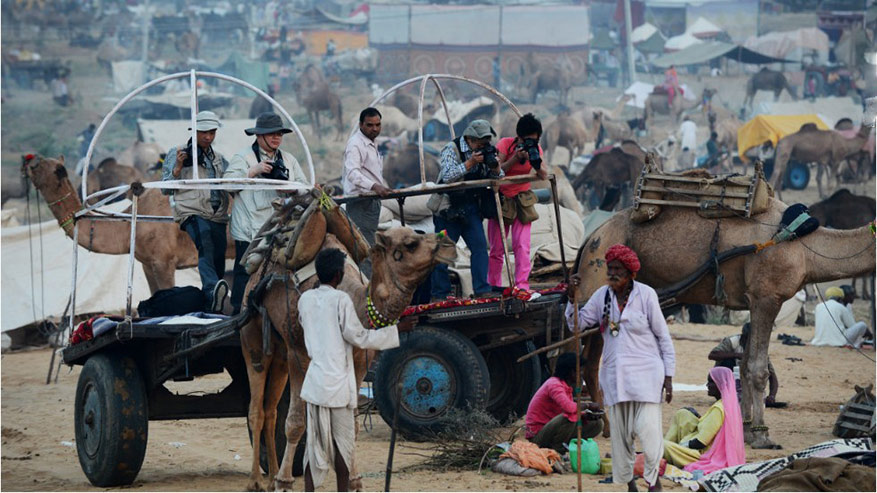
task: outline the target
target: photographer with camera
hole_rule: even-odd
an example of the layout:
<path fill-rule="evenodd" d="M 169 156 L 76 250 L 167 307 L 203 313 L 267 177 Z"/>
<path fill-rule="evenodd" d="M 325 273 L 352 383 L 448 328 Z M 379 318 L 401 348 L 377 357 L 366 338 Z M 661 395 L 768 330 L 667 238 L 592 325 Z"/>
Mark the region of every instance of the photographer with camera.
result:
<path fill-rule="evenodd" d="M 448 237 L 455 242 L 462 236 L 471 253 L 470 268 L 474 293 L 478 297 L 490 296 L 490 288 L 487 282 L 487 244 L 483 229 L 483 218 L 496 216 L 494 199 L 491 190 L 479 188 L 448 193 L 449 206 L 434 214 L 435 231 L 446 230 Z M 486 120 L 473 120 L 465 129 L 462 136 L 447 144 L 441 152 L 438 182 L 442 184 L 502 177 L 503 173 L 498 161 L 496 148 L 491 145 L 491 138 L 496 136 L 496 132 Z M 432 299 L 444 300 L 450 293 L 451 288 L 447 265 L 438 264 L 432 274 Z"/>
<path fill-rule="evenodd" d="M 308 183 L 299 163 L 293 155 L 280 149 L 284 135 L 293 131 L 285 126 L 280 116 L 272 112 L 266 112 L 257 117 L 255 127 L 244 130 L 245 134 L 257 137 L 252 145 L 241 150 L 232 157 L 228 168 L 223 175 L 224 178 L 261 178 Z M 241 190 L 235 193 L 231 219 L 231 235 L 235 242 L 234 278 L 231 301 L 234 315 L 240 312 L 245 287 L 249 277 L 240 262 L 243 255 L 263 224 L 270 218 L 274 211 L 271 202 L 280 196 L 280 192 L 273 190 Z"/>
<path fill-rule="evenodd" d="M 163 189 L 162 193 L 171 197 L 174 219 L 191 238 L 198 251 L 198 268 L 205 300 L 205 312 L 221 312 L 224 300 L 228 293 L 228 285 L 222 278 L 225 269 L 226 233 L 229 200 L 227 192 L 218 190 L 180 189 Z M 224 157 L 212 148 L 217 129 L 222 126 L 216 114 L 209 111 L 201 111 L 196 116 L 197 160 L 200 178 L 214 178 L 221 177 L 228 164 Z M 170 148 L 163 163 L 162 181 L 193 179 L 193 144 L 190 138 L 185 145 Z"/>
<path fill-rule="evenodd" d="M 530 257 L 531 223 L 539 217 L 534 207 L 538 200 L 529 183 L 500 186 L 500 190 L 505 231 L 501 231 L 498 219 L 488 219 L 488 238 L 490 246 L 489 257 L 488 281 L 491 286 L 498 288 L 502 286 L 502 270 L 504 257 L 503 238 L 511 229 L 511 244 L 515 260 L 515 275 L 514 284 L 518 289 L 529 290 L 528 280 L 531 269 Z M 547 179 L 547 174 L 542 165 L 542 150 L 538 143 L 542 133 L 542 124 L 531 112 L 519 118 L 516 128 L 516 137 L 503 138 L 497 142 L 499 160 L 505 176 L 527 175 L 535 172 L 540 179 Z"/>

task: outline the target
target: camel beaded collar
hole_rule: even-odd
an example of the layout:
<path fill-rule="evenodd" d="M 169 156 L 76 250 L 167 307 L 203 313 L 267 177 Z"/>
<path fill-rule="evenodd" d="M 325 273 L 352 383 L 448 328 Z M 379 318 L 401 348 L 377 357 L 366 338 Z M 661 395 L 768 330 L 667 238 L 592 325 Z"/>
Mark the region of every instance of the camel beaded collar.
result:
<path fill-rule="evenodd" d="M 367 297 L 366 304 L 368 317 L 371 328 L 378 329 L 397 324 L 399 320 L 392 320 L 381 313 L 374 304 L 370 295 Z"/>

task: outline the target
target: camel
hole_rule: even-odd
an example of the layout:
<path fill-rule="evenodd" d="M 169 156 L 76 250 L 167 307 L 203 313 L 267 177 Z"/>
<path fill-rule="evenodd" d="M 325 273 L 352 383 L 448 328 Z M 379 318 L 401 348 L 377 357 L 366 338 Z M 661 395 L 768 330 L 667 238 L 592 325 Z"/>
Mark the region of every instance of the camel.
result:
<path fill-rule="evenodd" d="M 117 157 L 117 161 L 123 165 L 129 165 L 135 167 L 145 176 L 155 175 L 155 171 L 160 169 L 166 154 L 166 149 L 164 149 L 158 144 L 153 142 L 149 143 L 137 140 L 124 150 Z M 155 178 L 160 179 L 160 172 Z"/>
<path fill-rule="evenodd" d="M 284 282 L 269 283 L 262 293 L 260 303 L 276 330 L 271 339 L 271 355 L 263 353 L 262 316 L 257 313 L 241 331 L 242 349 L 247 368 L 251 397 L 249 409 L 249 421 L 253 439 L 253 458 L 248 490 L 258 491 L 263 489 L 263 480 L 260 468 L 260 432 L 264 431 L 268 458 L 269 478 L 274 478 L 276 489 L 290 491 L 294 481 L 292 471 L 295 449 L 305 430 L 305 403 L 299 397 L 309 360 L 298 318 L 297 302 L 300 292 L 315 287 L 318 281 L 315 275 L 293 290 Z M 398 318 L 409 303 L 417 286 L 426 278 L 438 261 L 451 262 L 456 255 L 455 245 L 448 238 L 416 233 L 408 228 L 395 228 L 376 234 L 376 241 L 370 252 L 373 269 L 371 281 L 363 280 L 357 269 L 347 264 L 343 282 L 337 287 L 351 295 L 359 320 L 366 327 L 370 326 L 365 301 L 369 296 L 377 311 L 392 320 Z M 278 468 L 274 437 L 277 405 L 288 381 L 290 391 L 289 411 L 285 421 L 287 444 L 282 461 Z M 275 276 L 287 277 L 289 273 L 285 266 L 267 259 L 260 275 L 252 275 L 245 296 L 253 302 L 250 294 L 260 281 Z M 361 384 L 367 370 L 367 361 L 373 361 L 377 353 L 354 348 L 356 385 Z M 357 476 L 355 464 L 350 464 L 351 490 L 361 490 L 361 480 Z M 344 249 L 343 245 L 328 233 L 323 246 Z"/>
<path fill-rule="evenodd" d="M 397 91 L 394 94 L 392 100 L 388 103 L 397 108 L 406 116 L 411 119 L 417 119 L 418 113 L 419 97 L 414 95 Z"/>
<path fill-rule="evenodd" d="M 559 61 L 552 64 L 547 64 L 540 67 L 535 60 L 534 53 L 530 52 L 527 57 L 526 65 L 528 72 L 528 76 L 522 78 L 522 82 L 525 82 L 525 89 L 528 98 L 531 103 L 535 103 L 538 95 L 543 92 L 554 90 L 558 92 L 558 100 L 561 105 L 566 105 L 569 91 L 572 86 L 572 77 L 571 72 L 568 66 L 568 62 L 564 63 Z"/>
<path fill-rule="evenodd" d="M 764 419 L 763 397 L 768 377 L 767 358 L 772 326 L 782 303 L 793 296 L 805 284 L 854 277 L 873 271 L 875 267 L 875 240 L 868 227 L 845 231 L 821 228 L 802 238 L 769 246 L 760 252 L 736 257 L 721 264 L 719 271 L 724 278 L 723 287 L 724 303 L 715 300 L 716 278 L 711 271 L 687 290 L 674 296 L 675 303 L 721 304 L 730 309 L 749 309 L 751 314 L 752 335 L 741 365 L 743 385 L 742 404 L 746 441 L 754 448 L 773 448 Z M 595 290 L 605 283 L 605 251 L 615 243 L 626 244 L 638 254 L 642 267 L 636 278 L 659 291 L 682 280 L 709 259 L 710 243 L 716 241 L 719 252 L 743 245 L 768 242 L 777 229 L 787 205 L 775 199 L 770 199 L 768 211 L 751 218 L 706 219 L 687 208 L 668 208 L 652 220 L 639 224 L 631 223 L 632 208 L 618 212 L 590 236 L 580 249 L 576 269 L 582 280 L 582 286 L 576 297 L 580 304 L 586 302 Z M 585 381 L 602 403 L 597 376 L 603 341 L 601 334 L 584 340 L 584 351 L 587 362 Z"/>
<path fill-rule="evenodd" d="M 320 111 L 329 111 L 332 117 L 336 120 L 337 130 L 336 139 L 341 138 L 344 132 L 341 100 L 338 95 L 331 90 L 327 84 L 312 86 L 308 91 L 300 79 L 294 84 L 298 103 L 306 108 L 315 135 L 319 139 L 321 135 L 321 128 L 319 118 Z"/>
<path fill-rule="evenodd" d="M 820 198 L 824 198 L 822 184 L 823 166 L 827 175 L 826 188 L 832 175 L 837 183 L 839 180 L 838 169 L 840 162 L 849 156 L 860 151 L 868 139 L 872 127 L 862 125 L 854 138 L 847 139 L 833 130 L 820 130 L 813 127 L 801 128 L 798 132 L 786 136 L 779 140 L 776 147 L 775 164 L 773 175 L 773 185 L 779 199 L 781 196 L 781 186 L 789 159 L 807 163 L 816 162 L 819 166 L 816 179 L 818 191 Z"/>
<path fill-rule="evenodd" d="M 632 128 L 625 122 L 613 121 L 605 117 L 603 111 L 597 111 L 593 113 L 593 121 L 592 128 L 596 129 L 598 141 L 602 129 L 604 141 L 607 140 L 612 142 L 630 139 L 633 135 Z"/>
<path fill-rule="evenodd" d="M 384 159 L 383 166 L 384 178 L 391 188 L 399 188 L 419 184 L 421 180 L 419 161 L 419 148 L 417 144 L 407 143 L 392 149 Z M 434 181 L 438 179 L 439 163 L 437 157 L 428 153 L 424 153 L 425 176 L 427 181 Z"/>
<path fill-rule="evenodd" d="M 174 286 L 175 270 L 198 266 L 197 250 L 188 235 L 176 223 L 142 221 L 137 224 L 135 257 L 142 265 L 151 293 Z M 56 159 L 38 156 L 23 164 L 23 171 L 41 193 L 48 204 L 51 211 L 67 235 L 72 238 L 74 228 L 73 215 L 83 208 L 78 192 L 69 180 L 63 155 Z M 95 253 L 127 255 L 130 250 L 130 223 L 126 221 L 98 221 L 84 218 L 79 220 L 78 244 L 84 248 Z M 138 199 L 138 214 L 147 215 L 171 216 L 169 200 L 156 189 L 147 189 Z M 234 242 L 230 241 L 225 258 L 234 258 Z"/>
<path fill-rule="evenodd" d="M 705 88 L 702 93 L 702 97 L 698 100 L 691 101 L 687 100 L 680 94 L 674 98 L 672 108 L 668 104 L 668 95 L 665 93 L 654 92 L 647 97 L 645 103 L 644 121 L 647 125 L 652 120 L 652 116 L 657 113 L 670 115 L 673 125 L 678 124 L 681 114 L 686 111 L 693 109 L 697 107 L 706 101 L 710 101 L 717 91 L 714 89 Z"/>
<path fill-rule="evenodd" d="M 580 121 L 572 117 L 569 112 L 565 110 L 552 122 L 545 127 L 542 139 L 545 154 L 550 157 L 556 148 L 563 147 L 569 151 L 569 162 L 584 150 L 585 144 L 589 141 L 594 140 L 595 134 L 591 131 Z"/>
<path fill-rule="evenodd" d="M 629 154 L 620 148 L 614 148 L 607 152 L 603 152 L 594 156 L 588 164 L 572 183 L 574 190 L 581 194 L 582 201 L 588 202 L 584 195 L 588 188 L 592 189 L 601 202 L 608 187 L 620 187 L 627 183 L 634 185 L 642 171 L 644 163 L 638 156 Z"/>
<path fill-rule="evenodd" d="M 400 109 L 394 106 L 382 105 L 377 107 L 381 114 L 381 130 L 383 135 L 398 135 L 409 132 L 417 132 L 419 127 L 416 117 L 411 119 Z"/>
<path fill-rule="evenodd" d="M 751 76 L 747 83 L 746 90 L 746 97 L 744 98 L 743 107 L 751 107 L 754 97 L 759 90 L 766 90 L 774 92 L 774 101 L 778 100 L 781 93 L 784 88 L 789 94 L 793 100 L 797 100 L 797 96 L 782 72 L 771 70 L 765 67 Z"/>
<path fill-rule="evenodd" d="M 98 191 L 125 184 L 145 181 L 144 176 L 137 168 L 120 164 L 113 158 L 107 158 L 100 163 L 94 171 L 88 174 L 87 181 L 87 193 L 90 195 Z M 101 199 L 93 200 L 88 203 L 95 203 Z"/>

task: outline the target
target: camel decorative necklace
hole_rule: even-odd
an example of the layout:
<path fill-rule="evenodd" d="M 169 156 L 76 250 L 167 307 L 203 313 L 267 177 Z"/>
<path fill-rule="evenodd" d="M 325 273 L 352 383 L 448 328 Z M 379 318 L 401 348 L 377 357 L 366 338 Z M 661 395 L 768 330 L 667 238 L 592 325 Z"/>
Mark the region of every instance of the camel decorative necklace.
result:
<path fill-rule="evenodd" d="M 370 295 L 367 295 L 366 306 L 367 304 L 367 312 L 370 325 L 374 329 L 378 329 L 397 324 L 399 320 L 393 320 L 381 313 L 374 304 Z"/>

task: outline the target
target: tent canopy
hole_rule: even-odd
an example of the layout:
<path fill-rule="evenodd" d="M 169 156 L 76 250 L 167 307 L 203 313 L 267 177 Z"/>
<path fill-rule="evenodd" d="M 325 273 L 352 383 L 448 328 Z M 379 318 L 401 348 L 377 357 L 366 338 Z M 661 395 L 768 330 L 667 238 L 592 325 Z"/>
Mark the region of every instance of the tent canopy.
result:
<path fill-rule="evenodd" d="M 683 50 L 692 46 L 703 43 L 703 41 L 689 33 L 683 33 L 683 34 L 669 38 L 665 44 L 665 50 L 672 51 Z"/>
<path fill-rule="evenodd" d="M 656 33 L 660 33 L 657 27 L 650 23 L 646 22 L 631 31 L 631 40 L 633 44 L 639 43 L 645 41 L 649 38 Z"/>
<path fill-rule="evenodd" d="M 812 50 L 823 53 L 826 61 L 829 48 L 829 39 L 827 34 L 819 28 L 813 27 L 781 32 L 772 32 L 761 36 L 748 38 L 742 46 L 769 56 L 780 58 L 790 58 L 797 54 L 796 61 L 806 52 Z"/>
<path fill-rule="evenodd" d="M 650 37 L 645 40 L 635 44 L 636 49 L 643 53 L 664 53 L 665 39 L 661 33 L 656 30 Z"/>
<path fill-rule="evenodd" d="M 733 44 L 716 41 L 711 41 L 690 46 L 684 49 L 658 57 L 652 62 L 655 66 L 663 68 L 673 65 L 681 66 L 705 63 L 711 60 L 722 56 L 748 64 L 763 64 L 788 61 L 772 57 Z"/>
<path fill-rule="evenodd" d="M 696 21 L 689 26 L 686 30 L 687 33 L 699 38 L 706 37 L 710 37 L 724 31 L 722 28 L 702 17 L 698 17 Z"/>
<path fill-rule="evenodd" d="M 738 129 L 738 153 L 741 159 L 746 159 L 744 155 L 746 151 L 755 146 L 761 145 L 769 139 L 775 147 L 779 139 L 796 132 L 806 123 L 812 123 L 822 130 L 830 129 L 817 114 L 806 114 L 804 115 L 759 115 L 747 122 Z"/>

